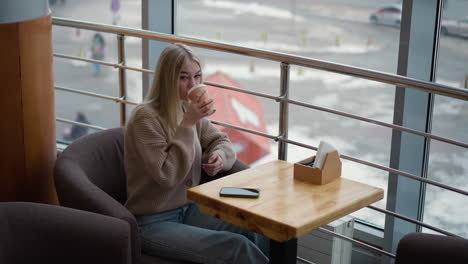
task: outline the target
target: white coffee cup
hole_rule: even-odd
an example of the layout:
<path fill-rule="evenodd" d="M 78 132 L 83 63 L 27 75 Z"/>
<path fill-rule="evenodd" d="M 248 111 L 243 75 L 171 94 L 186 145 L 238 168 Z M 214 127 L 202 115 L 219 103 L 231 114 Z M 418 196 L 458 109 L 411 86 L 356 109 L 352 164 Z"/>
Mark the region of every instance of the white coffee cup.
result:
<path fill-rule="evenodd" d="M 188 99 L 193 102 L 193 101 L 197 101 L 199 97 L 199 102 L 202 103 L 208 101 L 209 97 L 207 90 L 207 86 L 203 84 L 198 84 L 188 90 L 187 95 Z M 205 91 L 206 91 L 206 92 L 202 92 Z"/>

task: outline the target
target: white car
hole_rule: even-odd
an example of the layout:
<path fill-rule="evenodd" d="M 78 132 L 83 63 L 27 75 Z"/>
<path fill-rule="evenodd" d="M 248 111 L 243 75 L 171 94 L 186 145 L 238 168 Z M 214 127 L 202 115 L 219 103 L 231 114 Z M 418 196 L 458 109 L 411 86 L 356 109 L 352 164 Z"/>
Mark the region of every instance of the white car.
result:
<path fill-rule="evenodd" d="M 401 20 L 402 5 L 396 4 L 395 5 L 391 5 L 385 6 L 372 13 L 369 18 L 370 22 L 374 24 L 379 24 L 395 26 L 400 26 Z"/>
<path fill-rule="evenodd" d="M 441 33 L 445 35 L 457 35 L 461 36 L 468 37 L 468 18 L 460 20 L 442 20 L 441 25 Z"/>

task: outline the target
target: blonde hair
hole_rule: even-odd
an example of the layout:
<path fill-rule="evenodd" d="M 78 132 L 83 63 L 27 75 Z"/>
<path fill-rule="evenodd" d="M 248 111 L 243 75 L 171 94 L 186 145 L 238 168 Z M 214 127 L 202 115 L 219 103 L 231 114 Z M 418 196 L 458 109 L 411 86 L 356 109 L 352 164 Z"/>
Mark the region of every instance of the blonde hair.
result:
<path fill-rule="evenodd" d="M 146 95 L 144 103 L 151 105 L 159 114 L 166 123 L 172 136 L 178 124 L 177 118 L 182 112 L 182 100 L 180 99 L 179 88 L 179 75 L 183 66 L 190 61 L 196 62 L 201 67 L 200 60 L 187 45 L 176 43 L 165 48 L 161 53 L 156 66 L 155 73 L 150 91 Z"/>

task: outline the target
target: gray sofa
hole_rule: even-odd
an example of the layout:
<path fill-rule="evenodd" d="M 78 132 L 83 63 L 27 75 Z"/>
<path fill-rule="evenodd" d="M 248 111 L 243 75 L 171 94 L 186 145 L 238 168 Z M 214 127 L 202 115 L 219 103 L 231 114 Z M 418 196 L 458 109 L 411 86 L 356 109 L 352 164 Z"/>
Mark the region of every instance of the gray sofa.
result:
<path fill-rule="evenodd" d="M 409 233 L 402 238 L 399 242 L 397 248 L 395 264 L 412 264 L 416 263 L 433 264 L 445 263 L 456 264 L 468 264 L 468 240 L 460 237 L 452 237 L 441 235 L 422 233 Z"/>
<path fill-rule="evenodd" d="M 135 217 L 123 206 L 126 200 L 126 177 L 123 160 L 124 150 L 123 144 L 124 138 L 122 128 L 112 128 L 82 137 L 70 144 L 57 159 L 54 171 L 54 176 L 59 202 L 63 206 L 94 212 L 118 218 L 124 220 L 129 224 L 131 232 L 131 245 L 132 263 L 183 263 L 142 254 L 138 229 Z M 238 160 L 232 170 L 217 177 L 220 177 L 249 167 Z M 208 181 L 205 175 L 202 182 Z"/>
<path fill-rule="evenodd" d="M 80 263 L 95 264 L 109 263 L 120 264 L 131 264 L 130 245 L 130 228 L 127 222 L 120 219 L 103 215 L 59 206 L 27 202 L 0 202 L 0 263 L 4 264 L 49 263 L 59 263 L 76 264 Z"/>

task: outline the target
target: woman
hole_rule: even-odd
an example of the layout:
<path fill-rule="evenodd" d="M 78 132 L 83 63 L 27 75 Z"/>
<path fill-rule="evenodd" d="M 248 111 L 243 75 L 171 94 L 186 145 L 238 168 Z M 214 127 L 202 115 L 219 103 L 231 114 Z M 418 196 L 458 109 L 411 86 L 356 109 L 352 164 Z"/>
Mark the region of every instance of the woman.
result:
<path fill-rule="evenodd" d="M 182 44 L 173 44 L 164 49 L 159 58 L 152 86 L 143 103 L 135 108 L 126 126 L 125 139 L 125 162 L 128 180 L 128 198 L 125 206 L 136 216 L 139 225 L 143 251 L 148 254 L 200 263 L 268 263 L 268 242 L 266 238 L 204 214 L 200 212 L 197 204 L 186 199 L 186 189 L 199 184 L 202 171 L 211 176 L 232 168 L 236 158 L 228 137 L 212 125 L 206 118 L 215 112 L 213 99 L 203 102 L 198 99 L 188 103 L 187 92 L 192 86 L 202 83 L 202 74 L 199 60 L 188 47 Z"/>

